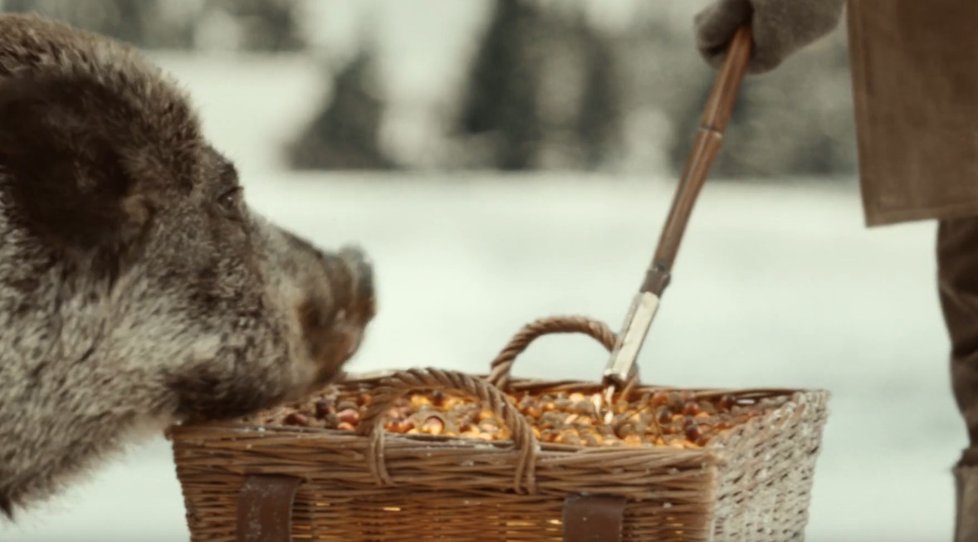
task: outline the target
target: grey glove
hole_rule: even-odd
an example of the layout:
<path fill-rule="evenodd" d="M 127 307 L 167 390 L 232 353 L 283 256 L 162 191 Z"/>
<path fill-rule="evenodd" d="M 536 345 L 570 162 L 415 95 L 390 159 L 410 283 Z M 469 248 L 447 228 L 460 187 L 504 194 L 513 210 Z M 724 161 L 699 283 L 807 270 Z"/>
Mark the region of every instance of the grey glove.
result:
<path fill-rule="evenodd" d="M 727 46 L 737 28 L 746 23 L 751 23 L 754 49 L 748 72 L 756 74 L 772 70 L 790 55 L 832 31 L 839 22 L 845 0 L 716 0 L 713 4 L 698 13 L 694 20 L 698 48 L 706 60 L 714 67 L 719 67 L 725 56 Z"/>

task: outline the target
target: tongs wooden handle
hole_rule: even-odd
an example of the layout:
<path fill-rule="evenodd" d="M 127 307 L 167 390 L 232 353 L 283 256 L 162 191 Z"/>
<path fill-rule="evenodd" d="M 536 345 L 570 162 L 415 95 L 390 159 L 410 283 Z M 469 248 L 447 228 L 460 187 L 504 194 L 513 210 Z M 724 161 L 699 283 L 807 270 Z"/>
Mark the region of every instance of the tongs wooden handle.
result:
<path fill-rule="evenodd" d="M 744 26 L 737 30 L 730 43 L 726 58 L 716 77 L 701 119 L 701 123 L 681 177 L 654 256 L 639 290 L 633 300 L 618 340 L 604 373 L 604 380 L 611 394 L 616 387 L 623 386 L 635 370 L 635 363 L 659 304 L 663 292 L 670 282 L 671 272 L 688 220 L 697 197 L 722 144 L 723 134 L 729 121 L 751 54 L 752 40 L 749 26 Z"/>

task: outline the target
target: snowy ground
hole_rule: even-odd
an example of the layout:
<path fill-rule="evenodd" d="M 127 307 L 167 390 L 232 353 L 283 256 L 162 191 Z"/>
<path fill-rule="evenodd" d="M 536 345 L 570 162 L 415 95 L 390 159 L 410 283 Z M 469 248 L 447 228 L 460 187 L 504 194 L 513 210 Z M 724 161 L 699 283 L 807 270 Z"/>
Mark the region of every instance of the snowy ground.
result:
<path fill-rule="evenodd" d="M 810 182 L 762 186 L 710 181 L 696 210 L 671 285 L 640 361 L 645 379 L 687 386 L 784 386 L 825 388 L 833 392 L 832 412 L 816 474 L 808 539 L 817 542 L 877 541 L 918 542 L 949 540 L 952 517 L 952 481 L 948 471 L 965 439 L 947 387 L 946 345 L 934 286 L 933 225 L 924 223 L 867 231 L 862 226 L 856 187 Z M 281 173 L 267 142 L 282 138 L 318 92 L 299 62 L 265 69 L 200 69 L 176 59 L 163 59 L 199 98 L 212 138 L 239 161 L 251 204 L 269 217 L 328 247 L 356 239 L 371 253 L 377 267 L 381 311 L 352 370 L 429 365 L 480 372 L 512 332 L 531 319 L 551 314 L 584 313 L 618 325 L 651 254 L 673 189 L 666 178 L 613 179 L 554 174 L 535 177 L 448 176 L 288 175 Z M 18 527 L 0 526 L 0 540 L 12 542 L 186 541 L 182 502 L 167 443 L 159 438 L 113 461 L 57 500 L 22 517 Z M 540 342 L 521 360 L 516 373 L 529 377 L 597 378 L 606 356 L 584 338 L 562 337 Z"/>

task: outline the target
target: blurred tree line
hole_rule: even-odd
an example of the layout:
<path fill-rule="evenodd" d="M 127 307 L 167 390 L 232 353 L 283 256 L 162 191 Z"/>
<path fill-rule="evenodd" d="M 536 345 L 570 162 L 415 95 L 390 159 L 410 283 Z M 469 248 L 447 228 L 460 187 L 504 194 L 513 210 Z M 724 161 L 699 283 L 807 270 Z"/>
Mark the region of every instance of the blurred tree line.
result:
<path fill-rule="evenodd" d="M 714 74 L 693 50 L 691 17 L 683 13 L 682 24 L 659 3 L 641 4 L 628 26 L 611 31 L 594 23 L 580 1 L 488 0 L 492 4 L 468 64 L 464 81 L 455 91 L 456 100 L 441 128 L 445 147 L 436 167 L 512 170 L 548 169 L 619 170 L 669 167 L 673 174 L 681 170 Z M 721 156 L 714 169 L 717 176 L 758 178 L 797 175 L 847 175 L 855 171 L 856 162 L 845 32 L 838 31 L 767 75 L 747 78 Z M 191 50 L 200 47 L 213 28 L 225 28 L 235 49 L 255 52 L 308 54 L 309 45 L 301 27 L 307 0 L 1 0 L 4 11 L 37 11 L 144 47 Z M 388 102 L 374 42 L 362 39 L 358 50 L 345 64 L 324 70 L 329 84 L 318 110 L 285 150 L 292 166 L 299 169 L 392 169 L 412 166 L 410 157 L 396 156 L 380 142 Z"/>
<path fill-rule="evenodd" d="M 194 49 L 198 44 L 202 29 L 216 18 L 233 19 L 238 34 L 235 46 L 243 50 L 281 52 L 302 50 L 306 45 L 299 28 L 301 0 L 14 0 L 2 0 L 3 12 L 35 12 L 67 22 L 78 27 L 110 36 L 147 49 Z"/>

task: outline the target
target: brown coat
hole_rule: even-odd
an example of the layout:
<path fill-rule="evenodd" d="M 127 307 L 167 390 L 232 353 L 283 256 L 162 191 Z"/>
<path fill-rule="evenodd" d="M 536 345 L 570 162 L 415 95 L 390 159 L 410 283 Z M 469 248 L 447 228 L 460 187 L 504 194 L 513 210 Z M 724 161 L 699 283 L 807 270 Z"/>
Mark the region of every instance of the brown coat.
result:
<path fill-rule="evenodd" d="M 978 216 L 978 2 L 971 0 L 848 0 L 848 23 L 861 182 L 866 221 L 870 226 L 915 220 Z"/>

